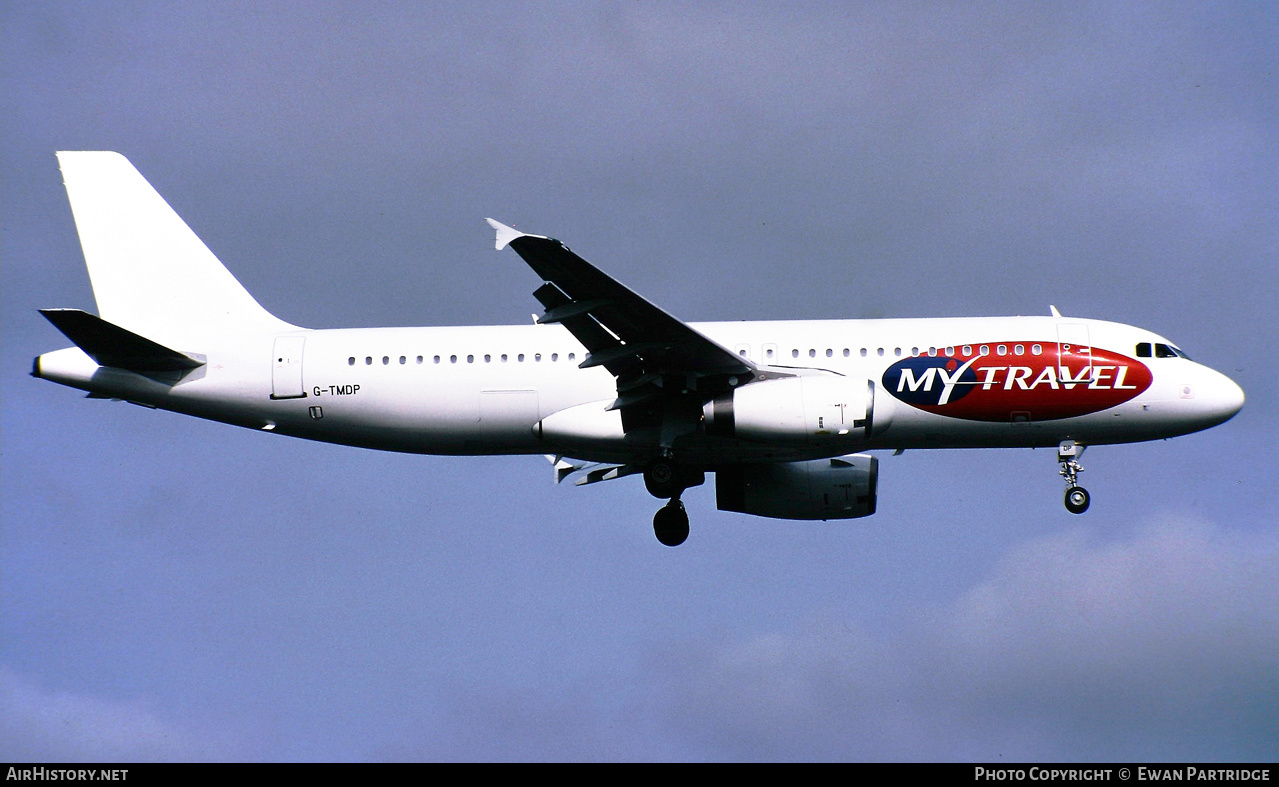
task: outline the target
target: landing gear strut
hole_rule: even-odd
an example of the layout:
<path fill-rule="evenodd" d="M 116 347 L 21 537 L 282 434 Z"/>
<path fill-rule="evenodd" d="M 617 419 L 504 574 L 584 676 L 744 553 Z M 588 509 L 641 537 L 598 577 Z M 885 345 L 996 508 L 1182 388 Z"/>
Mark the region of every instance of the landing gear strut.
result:
<path fill-rule="evenodd" d="M 681 482 L 679 469 L 672 459 L 666 456 L 662 456 L 652 461 L 644 471 L 644 479 L 647 490 L 655 497 L 666 499 L 677 497 L 685 487 Z"/>
<path fill-rule="evenodd" d="M 1086 448 L 1072 440 L 1067 440 L 1060 443 L 1058 450 L 1058 461 L 1062 466 L 1059 472 L 1067 482 L 1064 498 L 1064 505 L 1071 514 L 1082 514 L 1087 510 L 1090 504 L 1090 495 L 1084 488 L 1078 485 L 1078 474 L 1084 470 L 1078 459 Z"/>
<path fill-rule="evenodd" d="M 670 501 L 655 514 L 653 522 L 655 535 L 662 544 L 673 547 L 684 543 L 689 534 L 689 519 L 684 505 L 679 499 L 684 489 L 704 483 L 705 473 L 699 470 L 692 470 L 677 463 L 668 451 L 651 462 L 644 471 L 644 479 L 647 490 L 656 497 Z"/>

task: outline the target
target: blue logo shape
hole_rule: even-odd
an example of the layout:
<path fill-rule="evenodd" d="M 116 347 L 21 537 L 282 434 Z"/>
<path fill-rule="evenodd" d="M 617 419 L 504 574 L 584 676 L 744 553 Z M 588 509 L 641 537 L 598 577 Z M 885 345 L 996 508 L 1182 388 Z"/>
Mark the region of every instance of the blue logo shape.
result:
<path fill-rule="evenodd" d="M 919 356 L 905 359 L 890 366 L 882 376 L 882 383 L 891 394 L 900 400 L 912 405 L 925 406 L 937 406 L 957 401 L 970 393 L 978 382 L 977 373 L 971 368 L 976 357 L 966 362 L 952 357 Z"/>

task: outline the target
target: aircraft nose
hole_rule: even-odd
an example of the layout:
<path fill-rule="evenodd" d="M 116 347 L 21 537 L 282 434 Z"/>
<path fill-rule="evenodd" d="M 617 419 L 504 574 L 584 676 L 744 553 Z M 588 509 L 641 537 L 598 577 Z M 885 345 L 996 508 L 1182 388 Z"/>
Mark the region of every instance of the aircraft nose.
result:
<path fill-rule="evenodd" d="M 1246 397 L 1241 387 L 1231 379 L 1222 375 L 1227 386 L 1228 390 L 1224 397 L 1225 405 L 1231 416 L 1237 413 L 1241 409 L 1245 402 Z"/>
<path fill-rule="evenodd" d="M 1213 371 L 1207 380 L 1201 401 L 1210 411 L 1209 415 L 1218 423 L 1225 422 L 1239 412 L 1245 401 L 1245 395 L 1241 387 L 1226 375 Z"/>

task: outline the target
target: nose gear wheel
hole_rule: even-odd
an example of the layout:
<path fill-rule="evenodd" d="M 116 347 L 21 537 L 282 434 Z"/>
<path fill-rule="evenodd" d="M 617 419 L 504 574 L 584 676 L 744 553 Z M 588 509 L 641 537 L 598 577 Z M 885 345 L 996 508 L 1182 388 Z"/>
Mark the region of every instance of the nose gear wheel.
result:
<path fill-rule="evenodd" d="M 1087 510 L 1090 504 L 1090 495 L 1084 488 L 1078 485 L 1078 474 L 1084 470 L 1083 466 L 1078 460 L 1078 456 L 1082 455 L 1085 447 L 1079 445 L 1072 440 L 1068 440 L 1061 443 L 1058 450 L 1058 461 L 1062 466 L 1058 473 L 1065 479 L 1067 486 L 1064 496 L 1064 505 L 1071 514 L 1082 514 Z"/>

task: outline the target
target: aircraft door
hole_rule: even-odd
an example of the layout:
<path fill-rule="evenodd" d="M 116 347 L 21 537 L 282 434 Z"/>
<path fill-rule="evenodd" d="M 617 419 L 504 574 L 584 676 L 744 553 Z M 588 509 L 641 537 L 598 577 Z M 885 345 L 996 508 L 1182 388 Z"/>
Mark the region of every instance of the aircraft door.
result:
<path fill-rule="evenodd" d="M 1080 323 L 1058 323 L 1058 361 L 1059 371 L 1064 378 L 1067 368 L 1074 379 L 1091 380 L 1092 357 L 1088 326 Z"/>
<path fill-rule="evenodd" d="M 285 336 L 275 339 L 272 363 L 272 399 L 304 398 L 306 394 L 303 385 L 302 366 L 305 337 L 299 336 Z"/>

